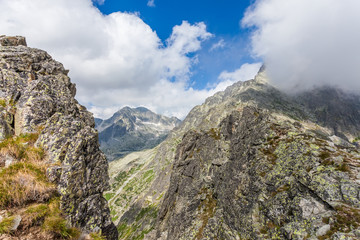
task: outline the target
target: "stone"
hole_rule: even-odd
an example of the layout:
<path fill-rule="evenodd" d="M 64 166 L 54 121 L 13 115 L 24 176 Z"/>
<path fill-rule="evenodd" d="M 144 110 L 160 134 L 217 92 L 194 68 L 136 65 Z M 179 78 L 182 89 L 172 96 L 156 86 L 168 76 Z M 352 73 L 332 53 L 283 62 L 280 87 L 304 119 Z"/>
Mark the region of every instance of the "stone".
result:
<path fill-rule="evenodd" d="M 10 228 L 10 231 L 16 231 L 19 226 L 22 219 L 23 218 L 19 215 L 15 215 L 13 220 L 13 224 Z"/>
<path fill-rule="evenodd" d="M 326 225 L 325 225 L 321 227 L 316 231 L 316 235 L 317 237 L 325 235 L 330 229 L 332 227 L 328 224 Z"/>
<path fill-rule="evenodd" d="M 22 45 L 23 46 L 27 46 L 26 42 L 25 37 L 19 36 L 11 37 L 13 36 L 6 36 L 2 35 L 1 37 L 0 35 L 0 45 L 3 46 L 18 46 Z"/>
<path fill-rule="evenodd" d="M 313 199 L 307 199 L 303 198 L 300 200 L 299 207 L 300 207 L 302 211 L 302 215 L 305 219 L 311 217 L 313 217 L 321 213 L 325 212 L 325 210 L 324 205 L 317 201 Z"/>

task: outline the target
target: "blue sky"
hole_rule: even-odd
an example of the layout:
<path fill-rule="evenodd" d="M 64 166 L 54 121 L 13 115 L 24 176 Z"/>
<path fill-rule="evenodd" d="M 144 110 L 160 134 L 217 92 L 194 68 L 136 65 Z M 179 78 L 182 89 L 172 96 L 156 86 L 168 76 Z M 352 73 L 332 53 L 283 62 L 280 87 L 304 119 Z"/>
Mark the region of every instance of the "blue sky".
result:
<path fill-rule="evenodd" d="M 151 7 L 147 6 L 147 0 L 123 0 L 119 1 L 115 0 L 106 0 L 103 4 L 99 4 L 96 0 L 95 4 L 102 13 L 107 14 L 119 11 L 126 12 L 139 12 L 141 18 L 155 30 L 160 38 L 164 40 L 171 34 L 173 26 L 180 25 L 183 20 L 187 20 L 191 23 L 199 22 L 203 22 L 207 25 L 208 31 L 220 36 L 224 35 L 233 36 L 245 32 L 240 27 L 240 22 L 247 7 L 249 7 L 251 2 L 250 0 L 197 0 L 184 0 L 180 1 L 158 0 L 154 1 L 155 6 Z"/>
<path fill-rule="evenodd" d="M 144 106 L 158 113 L 184 118 L 195 105 L 202 104 L 206 98 L 238 81 L 243 81 L 253 78 L 262 64 L 265 63 L 270 83 L 287 92 L 296 92 L 323 85 L 332 85 L 354 92 L 360 93 L 360 25 L 360 0 L 221 0 L 180 0 L 104 0 L 22 0 L 0 0 L 0 34 L 26 36 L 28 46 L 43 49 L 70 70 L 69 76 L 77 87 L 76 99 L 98 117 L 107 118 L 122 107 L 127 106 L 133 107 Z"/>
<path fill-rule="evenodd" d="M 225 0 L 221 1 L 215 0 L 184 0 L 180 1 L 158 0 L 153 1 L 153 6 L 146 0 L 107 0 L 103 3 L 93 1 L 97 8 L 104 14 L 109 14 L 120 11 L 127 12 L 138 13 L 140 18 L 155 31 L 164 44 L 166 39 L 171 35 L 172 29 L 175 25 L 179 25 L 185 20 L 192 24 L 199 22 L 205 22 L 208 32 L 212 33 L 213 37 L 204 42 L 202 47 L 196 54 L 199 60 L 197 64 L 193 66 L 190 86 L 196 89 L 202 89 L 218 81 L 218 76 L 223 70 L 233 71 L 239 68 L 243 63 L 256 62 L 250 53 L 250 32 L 248 28 L 242 28 L 240 22 L 246 10 L 254 0 Z M 218 49 L 210 50 L 214 44 L 221 42 L 224 46 L 219 45 Z"/>

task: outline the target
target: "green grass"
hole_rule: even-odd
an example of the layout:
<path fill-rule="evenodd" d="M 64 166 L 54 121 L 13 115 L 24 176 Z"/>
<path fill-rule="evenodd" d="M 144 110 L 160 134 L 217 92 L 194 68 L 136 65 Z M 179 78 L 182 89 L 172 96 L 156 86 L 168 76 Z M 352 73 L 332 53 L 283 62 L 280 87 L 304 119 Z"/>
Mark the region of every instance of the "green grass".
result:
<path fill-rule="evenodd" d="M 36 204 L 38 205 L 33 205 L 27 208 L 25 212 L 25 216 L 30 225 L 34 224 L 43 219 L 49 214 L 50 210 L 48 204 Z"/>
<path fill-rule="evenodd" d="M 157 210 L 155 206 L 153 205 L 151 205 L 145 208 L 142 208 L 138 215 L 137 215 L 135 220 L 138 222 L 139 221 L 145 216 L 146 216 L 146 215 L 151 217 L 152 218 L 156 219 L 157 217 Z"/>
<path fill-rule="evenodd" d="M 108 201 L 116 194 L 114 193 L 105 193 L 104 196 L 104 198 Z"/>
<path fill-rule="evenodd" d="M 60 201 L 58 198 L 54 198 L 49 204 L 49 210 L 46 216 L 42 225 L 43 230 L 50 232 L 64 239 L 74 239 L 79 237 L 80 236 L 80 232 L 77 228 L 69 227 L 67 224 L 67 222 L 63 216 L 60 207 Z"/>
<path fill-rule="evenodd" d="M 112 185 L 112 189 L 116 189 L 124 184 L 125 181 L 132 175 L 141 169 L 141 167 L 145 164 L 139 164 L 141 165 L 136 165 L 131 168 L 130 170 L 126 171 L 122 171 L 117 174 L 114 178 L 115 182 Z"/>
<path fill-rule="evenodd" d="M 43 229 L 50 232 L 54 233 L 62 238 L 69 239 L 76 238 L 80 236 L 80 232 L 78 229 L 74 228 L 69 228 L 67 225 L 66 221 L 63 217 L 59 216 L 50 216 L 45 219 L 43 226 Z"/>
<path fill-rule="evenodd" d="M 128 240 L 140 240 L 144 239 L 145 235 L 152 231 L 154 229 L 153 227 L 147 228 L 143 230 L 140 232 L 141 225 L 139 224 L 138 226 L 136 223 L 129 225 L 125 222 L 123 222 L 117 227 L 119 234 L 119 239 Z"/>
<path fill-rule="evenodd" d="M 90 235 L 92 239 L 93 240 L 105 240 L 107 239 L 100 234 L 102 233 L 90 233 Z"/>
<path fill-rule="evenodd" d="M 12 226 L 13 225 L 14 217 L 6 217 L 8 218 L 4 218 L 0 223 L 0 234 L 4 234 L 9 233 Z"/>

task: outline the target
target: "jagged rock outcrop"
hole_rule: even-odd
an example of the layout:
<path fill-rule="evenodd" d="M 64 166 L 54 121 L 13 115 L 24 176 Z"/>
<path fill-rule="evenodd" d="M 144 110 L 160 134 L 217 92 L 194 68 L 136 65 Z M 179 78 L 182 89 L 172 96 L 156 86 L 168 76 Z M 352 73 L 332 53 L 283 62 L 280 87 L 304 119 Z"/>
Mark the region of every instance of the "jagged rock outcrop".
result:
<path fill-rule="evenodd" d="M 160 210 L 157 238 L 164 239 L 282 239 L 324 238 L 347 236 L 354 239 L 359 237 L 360 202 L 359 197 L 359 150 L 353 145 L 338 145 L 330 139 L 324 139 L 296 120 L 277 117 L 255 107 L 245 107 L 232 113 L 222 121 L 218 128 L 214 128 L 207 132 L 190 131 L 184 137 L 177 150 L 169 188 Z"/>
<path fill-rule="evenodd" d="M 181 121 L 175 117 L 171 117 L 171 118 L 157 114 L 144 107 L 131 108 L 129 107 L 124 107 L 118 111 L 110 118 L 106 120 L 96 119 L 96 127 L 99 132 L 99 138 L 101 150 L 106 154 L 107 158 L 111 161 L 120 157 L 122 157 L 132 152 L 139 151 L 146 149 L 150 149 L 156 146 L 167 137 L 168 133 L 175 127 L 179 125 Z"/>
<path fill-rule="evenodd" d="M 113 209 L 121 208 L 122 215 L 117 215 L 120 239 L 133 239 L 137 237 L 147 239 L 334 239 L 359 239 L 360 204 L 360 155 L 358 142 L 360 133 L 358 114 L 360 110 L 358 96 L 342 97 L 341 106 L 331 107 L 334 103 L 329 95 L 323 95 L 322 101 L 310 106 L 309 99 L 316 99 L 314 91 L 298 96 L 288 96 L 268 84 L 265 72 L 261 71 L 255 79 L 235 84 L 207 99 L 204 104 L 195 107 L 178 128 L 171 132 L 168 138 L 148 155 L 138 155 L 127 162 L 123 159 L 112 163 L 113 167 L 122 165 L 118 172 L 113 172 L 111 179 L 114 187 L 108 194 Z M 313 107 L 317 106 L 328 106 L 326 118 L 321 117 Z M 136 183 L 146 181 L 146 188 L 142 188 Z M 152 171 L 151 178 L 146 178 L 148 171 Z M 129 200 L 125 197 L 129 194 L 133 197 Z M 334 120 L 334 116 L 344 121 Z"/>
<path fill-rule="evenodd" d="M 60 197 L 60 205 L 70 226 L 76 227 L 85 233 L 100 232 L 109 239 L 117 239 L 117 231 L 111 220 L 107 201 L 103 198 L 102 193 L 109 188 L 107 171 L 108 165 L 105 156 L 99 149 L 98 136 L 92 114 L 77 102 L 74 97 L 76 92 L 75 84 L 71 82 L 62 64 L 54 60 L 44 51 L 27 47 L 24 37 L 10 37 L 0 36 L 0 94 L 1 104 L 0 135 L 1 139 L 14 135 L 19 136 L 24 134 L 37 132 L 39 136 L 35 145 L 44 149 L 48 157 L 47 177 L 55 185 Z"/>

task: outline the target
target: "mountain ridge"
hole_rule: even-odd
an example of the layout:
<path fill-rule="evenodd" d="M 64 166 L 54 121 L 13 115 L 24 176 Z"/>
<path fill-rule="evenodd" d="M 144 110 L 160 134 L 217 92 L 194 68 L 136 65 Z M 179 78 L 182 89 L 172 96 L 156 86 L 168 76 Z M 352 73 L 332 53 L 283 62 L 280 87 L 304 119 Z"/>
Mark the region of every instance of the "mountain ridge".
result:
<path fill-rule="evenodd" d="M 336 130 L 329 120 L 324 121 L 300 96 L 288 95 L 270 86 L 265 71 L 260 71 L 255 79 L 244 82 L 238 82 L 209 98 L 201 105 L 194 107 L 178 128 L 172 131 L 166 140 L 153 150 L 151 155 L 134 157 L 130 163 L 121 166 L 110 177 L 113 188 L 108 193 L 112 207 L 116 212 L 113 216 L 118 227 L 120 239 L 130 239 L 142 236 L 146 239 L 235 239 L 302 239 L 307 237 L 323 239 L 331 237 L 340 238 L 346 235 L 357 238 L 359 225 L 354 221 L 359 215 L 359 176 L 360 157 L 357 139 L 360 129 L 357 124 L 349 126 L 341 123 L 341 132 Z M 356 119 L 358 109 L 356 102 L 344 102 L 339 108 L 345 103 L 356 111 L 345 112 L 340 117 L 344 119 Z M 331 120 L 335 114 L 332 108 L 328 108 L 328 115 Z M 121 159 L 110 164 L 111 167 L 120 166 Z M 341 216 L 345 217 L 349 222 L 343 226 Z M 276 208 L 281 206 L 278 213 Z"/>

